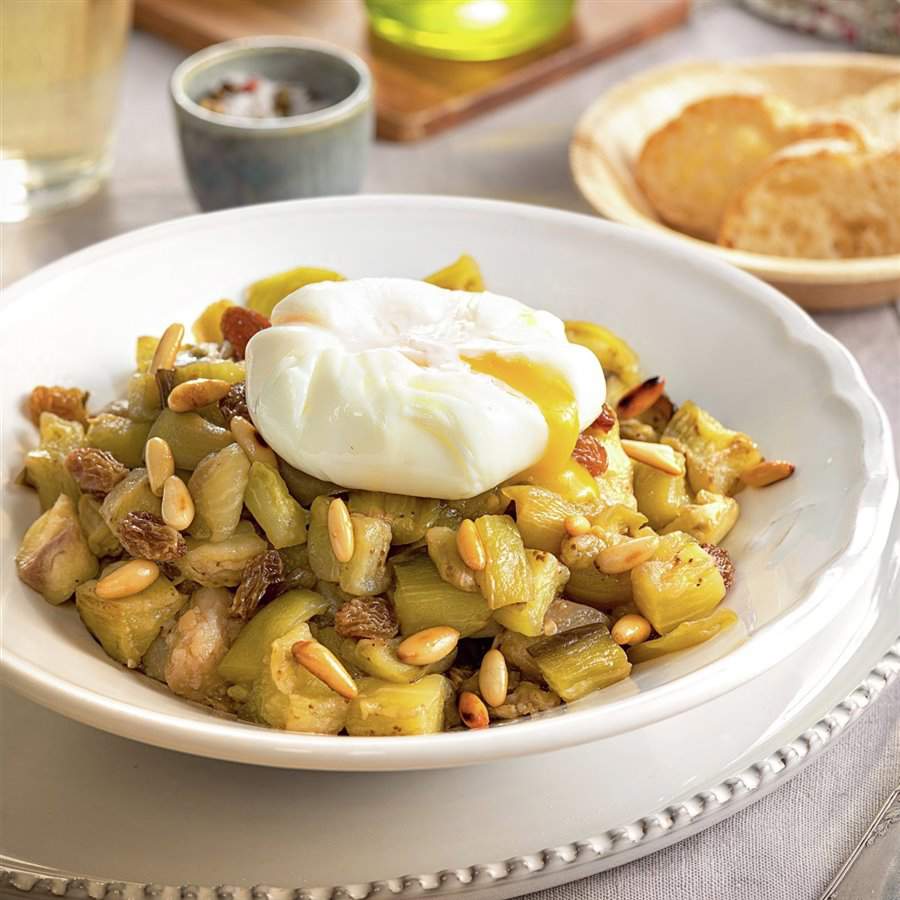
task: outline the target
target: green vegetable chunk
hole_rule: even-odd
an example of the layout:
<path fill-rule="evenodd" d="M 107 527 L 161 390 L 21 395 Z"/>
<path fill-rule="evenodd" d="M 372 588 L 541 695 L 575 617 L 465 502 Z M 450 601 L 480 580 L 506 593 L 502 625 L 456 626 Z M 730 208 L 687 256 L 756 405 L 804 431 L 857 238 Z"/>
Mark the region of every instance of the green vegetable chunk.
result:
<path fill-rule="evenodd" d="M 350 511 L 377 518 L 381 518 L 388 522 L 391 528 L 393 545 L 404 545 L 423 539 L 428 529 L 438 520 L 442 505 L 440 500 L 412 497 L 381 492 L 358 491 L 350 493 L 347 501 Z"/>
<path fill-rule="evenodd" d="M 246 371 L 244 363 L 240 361 L 220 359 L 200 359 L 177 364 L 174 370 L 176 385 L 186 381 L 199 378 L 205 378 L 222 380 L 232 384 L 246 381 Z"/>
<path fill-rule="evenodd" d="M 582 626 L 538 641 L 528 648 L 528 653 L 532 656 L 548 684 L 560 697 L 569 702 L 578 699 L 595 690 L 601 689 L 624 679 L 630 674 L 631 665 L 624 651 L 611 637 L 608 629 L 602 623 Z"/>
<path fill-rule="evenodd" d="M 229 538 L 217 542 L 187 539 L 187 553 L 176 562 L 183 577 L 210 587 L 234 587 L 240 583 L 244 568 L 253 558 L 266 551 L 268 546 L 264 540 L 258 536 L 250 522 L 241 522 L 236 530 Z"/>
<path fill-rule="evenodd" d="M 510 516 L 488 516 L 480 516 L 475 522 L 475 527 L 484 547 L 487 560 L 484 570 L 476 573 L 476 581 L 491 608 L 496 609 L 512 604 L 529 602 L 532 597 L 531 576 L 521 534 Z"/>
<path fill-rule="evenodd" d="M 321 595 L 312 591 L 296 589 L 286 592 L 259 610 L 243 628 L 218 666 L 218 674 L 227 681 L 235 683 L 251 682 L 259 676 L 265 656 L 273 642 L 309 619 L 326 611 L 330 605 Z"/>
<path fill-rule="evenodd" d="M 517 526 L 526 547 L 554 553 L 558 553 L 562 541 L 566 535 L 564 524 L 566 517 L 579 513 L 588 514 L 593 508 L 585 508 L 567 500 L 554 492 L 540 487 L 525 485 L 516 485 L 503 488 L 503 494 L 515 503 Z"/>
<path fill-rule="evenodd" d="M 634 603 L 642 614 L 650 621 L 656 631 L 663 635 L 675 629 L 679 624 L 708 616 L 725 596 L 726 587 L 715 560 L 688 535 L 681 532 L 675 532 L 661 537 L 655 556 L 631 570 Z"/>
<path fill-rule="evenodd" d="M 41 413 L 39 421 L 40 449 L 47 451 L 55 451 L 64 455 L 73 449 L 84 446 L 85 438 L 84 426 L 80 422 L 65 419 L 51 412 L 46 411 Z"/>
<path fill-rule="evenodd" d="M 455 587 L 465 591 L 475 593 L 479 591 L 475 578 L 475 573 L 463 561 L 459 553 L 457 543 L 457 531 L 448 527 L 437 526 L 429 529 L 426 536 L 428 553 L 442 579 Z"/>
<path fill-rule="evenodd" d="M 540 636 L 543 632 L 544 618 L 550 606 L 569 578 L 569 570 L 559 562 L 551 553 L 528 549 L 526 553 L 532 581 L 532 597 L 528 602 L 505 606 L 495 611 L 494 619 L 507 629 L 532 637 Z"/>
<path fill-rule="evenodd" d="M 323 481 L 294 468 L 279 458 L 278 464 L 280 473 L 286 484 L 291 495 L 304 507 L 310 507 L 317 497 L 341 493 L 343 489 L 330 482 Z"/>
<path fill-rule="evenodd" d="M 134 468 L 141 465 L 144 450 L 150 429 L 150 423 L 134 421 L 132 419 L 108 413 L 103 413 L 90 420 L 86 436 L 86 445 L 108 451 L 128 468 Z"/>
<path fill-rule="evenodd" d="M 483 292 L 485 288 L 481 271 L 475 259 L 467 254 L 462 254 L 456 261 L 426 277 L 424 281 L 447 289 L 474 292 Z"/>
<path fill-rule="evenodd" d="M 269 541 L 276 549 L 305 543 L 307 538 L 306 527 L 306 513 L 300 505 L 291 495 L 283 479 L 275 469 L 264 463 L 257 461 L 252 464 L 244 496 L 244 503 L 264 531 Z"/>
<path fill-rule="evenodd" d="M 188 530 L 194 538 L 207 538 L 213 541 L 221 541 L 231 536 L 239 524 L 251 470 L 250 462 L 238 444 L 234 443 L 215 453 L 210 454 L 202 459 L 188 480 L 188 487 L 195 506 L 195 517 Z"/>
<path fill-rule="evenodd" d="M 117 537 L 111 531 L 102 516 L 100 502 L 90 495 L 83 494 L 78 500 L 78 515 L 80 523 L 92 553 L 99 557 L 118 555 L 122 548 Z"/>
<path fill-rule="evenodd" d="M 697 493 L 695 502 L 682 507 L 678 514 L 663 530 L 663 534 L 679 531 L 689 534 L 700 543 L 717 544 L 721 543 L 734 526 L 739 515 L 739 507 L 736 499 L 702 490 Z"/>
<path fill-rule="evenodd" d="M 161 499 L 152 493 L 145 468 L 135 468 L 107 494 L 100 507 L 100 513 L 112 533 L 116 535 L 123 519 L 131 512 L 149 512 L 161 516 Z"/>
<path fill-rule="evenodd" d="M 108 655 L 132 669 L 140 665 L 141 659 L 160 632 L 161 627 L 175 616 L 187 600 L 164 575 L 160 575 L 153 584 L 137 594 L 113 600 L 105 600 L 98 597 L 95 590 L 97 581 L 88 581 L 76 589 L 76 606 L 81 617 L 89 631 L 101 644 Z"/>
<path fill-rule="evenodd" d="M 128 418 L 136 422 L 153 422 L 161 410 L 161 400 L 159 387 L 155 376 L 148 373 L 137 372 L 130 377 L 127 390 Z"/>
<path fill-rule="evenodd" d="M 75 504 L 79 501 L 80 489 L 64 464 L 64 454 L 55 450 L 31 450 L 25 456 L 25 481 L 36 489 L 42 511 L 49 510 L 61 494 L 68 496 Z"/>
<path fill-rule="evenodd" d="M 41 515 L 26 531 L 16 557 L 16 565 L 20 579 L 42 595 L 49 603 L 57 605 L 69 599 L 79 584 L 95 577 L 98 571 L 98 560 L 91 550 L 81 528 L 74 503 L 68 495 L 60 494 L 53 506 Z"/>
<path fill-rule="evenodd" d="M 207 455 L 223 449 L 234 441 L 230 431 L 212 424 L 195 412 L 177 413 L 167 408 L 163 410 L 154 423 L 144 441 L 149 437 L 162 437 L 168 442 L 174 456 L 176 468 L 194 470 Z"/>
<path fill-rule="evenodd" d="M 247 288 L 245 300 L 248 307 L 270 318 L 275 307 L 280 300 L 297 290 L 309 284 L 327 281 L 342 281 L 345 277 L 334 271 L 320 268 L 302 266 L 269 276 L 253 283 Z"/>
<path fill-rule="evenodd" d="M 387 555 L 390 549 L 391 533 L 390 525 L 386 521 L 354 513 L 350 516 L 354 535 L 354 548 L 352 558 L 341 566 L 339 581 L 341 589 L 349 594 L 358 596 L 379 594 L 386 590 L 390 581 L 386 566 Z"/>
<path fill-rule="evenodd" d="M 483 629 L 491 617 L 491 609 L 482 595 L 459 590 L 442 579 L 430 559 L 422 556 L 394 565 L 396 584 L 393 599 L 402 634 L 407 635 L 436 625 L 447 625 L 456 629 L 464 638 Z"/>
<path fill-rule="evenodd" d="M 666 635 L 637 645 L 628 649 L 628 657 L 633 664 L 644 662 L 674 652 L 692 647 L 710 639 L 737 622 L 738 616 L 730 609 L 719 609 L 709 616 L 698 620 L 683 622 Z"/>
<path fill-rule="evenodd" d="M 566 595 L 572 599 L 602 610 L 607 610 L 631 602 L 632 596 L 632 582 L 629 572 L 613 575 L 602 573 L 592 566 L 585 568 L 571 570 L 570 578 L 566 586 Z"/>
<path fill-rule="evenodd" d="M 309 564 L 316 576 L 323 581 L 337 583 L 341 575 L 341 564 L 334 555 L 328 530 L 327 520 L 331 497 L 322 496 L 315 499 L 311 506 L 308 536 Z"/>
<path fill-rule="evenodd" d="M 673 476 L 641 463 L 635 463 L 634 472 L 634 492 L 639 510 L 648 520 L 653 529 L 659 531 L 669 524 L 678 514 L 681 508 L 691 502 L 684 475 Z"/>
<path fill-rule="evenodd" d="M 452 694 L 452 687 L 447 678 L 438 674 L 430 674 L 412 684 L 396 684 L 375 678 L 362 678 L 359 683 L 359 695 L 351 701 L 346 722 L 347 733 L 354 736 L 371 736 L 414 735 L 437 733 L 443 730 L 445 705 Z"/>

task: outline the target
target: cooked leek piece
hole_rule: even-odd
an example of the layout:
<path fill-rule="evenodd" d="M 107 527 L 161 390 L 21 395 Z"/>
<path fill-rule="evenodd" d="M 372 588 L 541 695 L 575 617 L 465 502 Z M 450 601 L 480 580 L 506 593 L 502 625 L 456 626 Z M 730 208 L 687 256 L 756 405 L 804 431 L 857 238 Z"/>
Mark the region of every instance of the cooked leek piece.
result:
<path fill-rule="evenodd" d="M 292 467 L 279 458 L 279 471 L 293 497 L 305 507 L 310 507 L 317 497 L 339 493 L 343 490 L 337 485 L 316 478 Z"/>
<path fill-rule="evenodd" d="M 167 441 L 172 451 L 177 469 L 194 470 L 206 456 L 223 449 L 234 441 L 230 431 L 212 424 L 195 412 L 177 413 L 169 409 L 164 409 L 154 423 L 144 441 L 149 437 L 161 437 Z"/>
<path fill-rule="evenodd" d="M 161 499 L 154 495 L 150 487 L 146 469 L 142 468 L 135 468 L 106 495 L 100 507 L 100 513 L 112 533 L 117 534 L 120 523 L 130 512 L 149 512 L 161 516 Z"/>
<path fill-rule="evenodd" d="M 611 618 L 601 611 L 589 605 L 576 602 L 562 598 L 556 598 L 551 604 L 544 618 L 545 633 L 549 635 L 566 631 L 588 624 L 603 624 L 609 627 L 611 623 Z"/>
<path fill-rule="evenodd" d="M 457 543 L 457 531 L 446 526 L 436 526 L 428 529 L 426 536 L 427 547 L 429 556 L 443 580 L 461 590 L 473 593 L 480 591 L 475 579 L 475 573 L 463 561 L 459 553 Z"/>
<path fill-rule="evenodd" d="M 80 525 L 75 505 L 68 495 L 60 494 L 53 506 L 41 515 L 26 531 L 15 559 L 19 578 L 42 595 L 50 604 L 58 605 L 70 598 L 78 585 L 95 577 L 98 571 L 98 561 L 90 548 Z"/>
<path fill-rule="evenodd" d="M 543 676 L 540 669 L 534 659 L 528 652 L 529 647 L 541 640 L 541 637 L 528 637 L 517 632 L 507 630 L 501 633 L 497 645 L 503 654 L 510 669 L 520 672 L 522 677 L 539 683 L 543 683 Z"/>
<path fill-rule="evenodd" d="M 633 664 L 644 662 L 666 654 L 693 647 L 710 639 L 738 621 L 737 615 L 731 609 L 719 609 L 707 617 L 697 620 L 682 622 L 667 634 L 632 647 L 628 651 L 628 657 Z"/>
<path fill-rule="evenodd" d="M 428 557 L 423 556 L 394 565 L 396 584 L 393 596 L 394 607 L 400 624 L 401 634 L 408 635 L 433 626 L 446 625 L 455 628 L 464 637 L 474 634 L 484 627 L 491 617 L 491 609 L 482 595 L 462 591 L 452 586 L 442 579 L 434 565 Z"/>
<path fill-rule="evenodd" d="M 512 518 L 508 516 L 486 515 L 475 520 L 475 528 L 484 548 L 487 561 L 484 569 L 476 574 L 476 581 L 489 605 L 494 610 L 515 603 L 528 603 L 532 597 L 531 577 L 522 537 Z"/>
<path fill-rule="evenodd" d="M 634 464 L 622 448 L 618 421 L 616 421 L 607 432 L 601 428 L 589 427 L 587 433 L 598 439 L 606 452 L 607 462 L 607 470 L 596 480 L 601 505 L 620 504 L 636 508 L 636 502 L 633 490 L 633 478 Z"/>
<path fill-rule="evenodd" d="M 362 678 L 359 683 L 359 695 L 351 701 L 346 723 L 347 734 L 355 736 L 374 736 L 413 735 L 437 733 L 443 730 L 445 705 L 452 694 L 452 686 L 447 678 L 439 674 L 430 674 L 411 684 L 396 684 L 375 678 Z"/>
<path fill-rule="evenodd" d="M 626 678 L 630 673 L 631 665 L 624 651 L 611 637 L 608 629 L 601 624 L 583 626 L 537 641 L 528 648 L 528 653 L 532 656 L 549 686 L 563 699 L 570 702 L 580 698 L 591 692 L 608 686 Z"/>
<path fill-rule="evenodd" d="M 41 413 L 39 421 L 40 449 L 50 452 L 57 452 L 64 455 L 71 450 L 84 446 L 85 440 L 85 430 L 81 422 L 65 419 L 51 412 L 46 411 Z"/>
<path fill-rule="evenodd" d="M 640 382 L 639 361 L 637 354 L 624 340 L 608 329 L 594 323 L 579 321 L 567 321 L 565 324 L 567 337 L 571 342 L 585 346 L 593 352 L 600 362 L 607 379 L 607 402 L 614 407 L 623 394 Z"/>
<path fill-rule="evenodd" d="M 350 516 L 354 537 L 354 545 L 353 554 L 349 561 L 341 565 L 339 583 L 342 590 L 354 596 L 376 595 L 386 590 L 390 581 L 386 563 L 391 541 L 391 527 L 386 521 L 354 513 Z"/>
<path fill-rule="evenodd" d="M 135 349 L 135 363 L 136 371 L 141 372 L 147 372 L 150 366 L 157 347 L 159 342 L 159 338 L 155 336 L 148 336 L 144 335 L 137 338 Z"/>
<path fill-rule="evenodd" d="M 227 681 L 234 683 L 251 682 L 259 676 L 264 658 L 272 642 L 286 634 L 297 626 L 322 613 L 328 608 L 329 604 L 320 594 L 307 590 L 291 590 L 279 596 L 259 610 L 242 629 L 218 667 L 218 674 Z"/>
<path fill-rule="evenodd" d="M 347 503 L 350 511 L 372 517 L 381 518 L 390 524 L 392 535 L 392 545 L 405 545 L 423 539 L 427 531 L 438 519 L 441 509 L 441 502 L 433 499 L 411 497 L 381 492 L 358 491 L 350 493 Z"/>
<path fill-rule="evenodd" d="M 188 482 L 188 488 L 195 506 L 195 517 L 188 530 L 193 537 L 220 541 L 230 537 L 238 526 L 243 508 L 245 491 L 250 477 L 250 463 L 240 446 L 234 443 L 203 458 L 192 473 Z"/>
<path fill-rule="evenodd" d="M 90 495 L 82 494 L 78 501 L 78 515 L 82 530 L 92 553 L 98 557 L 118 555 L 121 550 L 121 546 L 118 539 L 109 528 L 101 513 L 101 503 Z"/>
<path fill-rule="evenodd" d="M 137 594 L 112 600 L 104 600 L 96 595 L 97 581 L 88 581 L 76 589 L 76 607 L 87 628 L 101 644 L 108 655 L 131 668 L 136 668 L 164 624 L 174 618 L 186 599 L 165 576 L 161 575 L 151 585 Z"/>
<path fill-rule="evenodd" d="M 193 324 L 192 329 L 195 340 L 199 343 L 209 342 L 214 343 L 221 343 L 224 339 L 221 323 L 224 312 L 230 307 L 234 305 L 233 301 L 226 299 L 221 299 L 208 305 Z"/>
<path fill-rule="evenodd" d="M 516 523 L 525 547 L 555 553 L 559 552 L 561 543 L 566 534 L 564 523 L 567 516 L 585 512 L 584 508 L 570 502 L 553 492 L 540 487 L 525 485 L 517 485 L 503 488 L 503 494 L 515 503 Z"/>
<path fill-rule="evenodd" d="M 47 511 L 53 506 L 60 495 L 65 494 L 76 504 L 81 492 L 73 477 L 65 466 L 63 454 L 57 451 L 39 450 L 32 450 L 25 455 L 24 476 L 27 483 L 36 489 L 42 511 Z"/>
<path fill-rule="evenodd" d="M 148 373 L 136 372 L 129 378 L 127 389 L 127 417 L 133 421 L 150 423 L 155 420 L 161 410 L 161 403 L 160 390 L 155 376 Z"/>
<path fill-rule="evenodd" d="M 719 544 L 733 528 L 739 516 L 739 507 L 737 501 L 730 497 L 702 490 L 696 494 L 695 502 L 682 507 L 678 514 L 662 532 L 664 534 L 676 531 L 681 531 L 690 535 L 701 544 Z"/>
<path fill-rule="evenodd" d="M 480 268 L 474 258 L 467 254 L 463 254 L 453 263 L 435 272 L 423 279 L 427 282 L 447 289 L 474 292 L 482 292 L 485 288 Z"/>
<path fill-rule="evenodd" d="M 293 644 L 301 640 L 310 640 L 312 636 L 308 624 L 298 624 L 285 634 L 273 641 L 263 656 L 260 674 L 254 682 L 247 707 L 258 719 L 272 727 L 289 731 L 328 734 L 336 734 L 344 728 L 349 702 L 294 660 L 291 651 Z"/>
<path fill-rule="evenodd" d="M 514 604 L 500 608 L 494 612 L 494 619 L 507 629 L 532 637 L 540 636 L 543 632 L 544 618 L 550 606 L 569 578 L 569 570 L 558 561 L 554 555 L 548 552 L 528 549 L 526 553 L 532 584 L 532 597 L 528 602 Z"/>
<path fill-rule="evenodd" d="M 275 307 L 280 300 L 297 290 L 309 284 L 327 281 L 342 281 L 345 277 L 331 270 L 311 267 L 297 267 L 256 281 L 247 288 L 245 299 L 248 307 L 270 318 Z"/>
<path fill-rule="evenodd" d="M 310 514 L 308 536 L 309 563 L 316 576 L 323 581 L 337 583 L 341 575 L 341 564 L 334 555 L 328 529 L 328 514 L 331 498 L 326 496 L 322 496 L 315 499 L 310 508 Z"/>
<path fill-rule="evenodd" d="M 177 364 L 174 370 L 176 385 L 192 379 L 203 378 L 223 380 L 231 384 L 237 384 L 246 380 L 246 371 L 244 362 L 227 359 L 211 358 L 201 358 Z"/>
<path fill-rule="evenodd" d="M 635 567 L 631 572 L 634 604 L 660 634 L 666 634 L 682 623 L 708 616 L 725 596 L 726 586 L 714 559 L 690 536 L 681 532 L 674 532 L 662 537 L 658 548 L 653 558 Z"/>
<path fill-rule="evenodd" d="M 499 487 L 489 490 L 473 497 L 460 500 L 444 501 L 441 506 L 436 525 L 448 525 L 457 524 L 464 518 L 474 519 L 482 515 L 503 514 L 509 506 L 510 502 Z"/>
<path fill-rule="evenodd" d="M 275 469 L 259 460 L 252 464 L 244 495 L 244 502 L 248 509 L 265 533 L 269 541 L 276 549 L 306 543 L 306 512 L 291 495 L 283 479 Z"/>
<path fill-rule="evenodd" d="M 396 649 L 403 639 L 399 638 L 387 640 L 341 638 L 333 628 L 320 629 L 318 639 L 336 654 L 347 666 L 351 671 L 357 671 L 384 681 L 397 684 L 410 684 L 429 674 L 444 672 L 452 666 L 456 656 L 456 650 L 448 654 L 445 658 L 427 666 L 415 666 L 401 661 L 397 656 Z"/>
<path fill-rule="evenodd" d="M 125 466 L 133 468 L 141 465 L 144 450 L 150 429 L 150 422 L 139 422 L 125 417 L 107 413 L 103 413 L 90 419 L 86 437 L 86 445 L 108 451 Z"/>
<path fill-rule="evenodd" d="M 640 512 L 647 517 L 651 527 L 658 531 L 662 529 L 675 519 L 681 508 L 689 504 L 691 500 L 684 475 L 673 476 L 642 463 L 635 463 L 634 472 L 634 492 Z"/>
<path fill-rule="evenodd" d="M 613 575 L 599 572 L 594 566 L 588 568 L 572 569 L 566 588 L 566 595 L 572 599 L 602 610 L 608 610 L 632 601 L 632 581 L 629 572 Z"/>
<path fill-rule="evenodd" d="M 687 475 L 692 491 L 706 490 L 715 493 L 727 495 L 735 493 L 739 488 L 741 474 L 761 461 L 763 457 L 756 445 L 748 435 L 728 429 L 711 415 L 692 402 L 686 402 L 675 414 L 668 424 L 661 441 L 684 453 L 687 459 Z"/>
<path fill-rule="evenodd" d="M 183 577 L 208 587 L 233 587 L 239 584 L 245 566 L 254 558 L 267 550 L 267 543 L 258 536 L 250 522 L 241 522 L 233 534 L 227 539 L 216 542 L 187 539 L 187 553 L 176 562 Z"/>

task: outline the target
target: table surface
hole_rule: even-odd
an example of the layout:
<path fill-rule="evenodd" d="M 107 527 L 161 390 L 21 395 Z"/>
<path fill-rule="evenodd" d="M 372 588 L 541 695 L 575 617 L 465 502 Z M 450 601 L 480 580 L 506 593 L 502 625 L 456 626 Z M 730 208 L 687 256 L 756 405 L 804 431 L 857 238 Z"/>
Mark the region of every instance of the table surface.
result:
<path fill-rule="evenodd" d="M 900 782 L 900 683 L 896 683 L 838 745 L 784 787 L 725 822 L 653 856 L 584 881 L 536 895 L 543 900 L 598 900 L 612 896 L 620 900 L 719 900 L 815 899 L 846 857 L 889 792 Z M 739 57 L 771 52 L 826 51 L 833 45 L 767 24 L 728 4 L 704 3 L 685 26 L 588 69 L 578 75 L 442 135 L 416 144 L 376 144 L 364 188 L 370 192 L 416 192 L 490 197 L 591 212 L 574 187 L 568 168 L 567 142 L 580 112 L 600 93 L 623 78 L 650 67 L 692 57 Z M 125 64 L 116 162 L 108 185 L 84 205 L 47 218 L 4 227 L 0 236 L 0 284 L 6 285 L 64 254 L 128 230 L 196 212 L 181 166 L 166 90 L 167 78 L 185 52 L 150 35 L 134 33 Z M 896 434 L 900 434 L 900 301 L 863 312 L 819 314 L 814 318 L 852 351 L 886 409 Z"/>

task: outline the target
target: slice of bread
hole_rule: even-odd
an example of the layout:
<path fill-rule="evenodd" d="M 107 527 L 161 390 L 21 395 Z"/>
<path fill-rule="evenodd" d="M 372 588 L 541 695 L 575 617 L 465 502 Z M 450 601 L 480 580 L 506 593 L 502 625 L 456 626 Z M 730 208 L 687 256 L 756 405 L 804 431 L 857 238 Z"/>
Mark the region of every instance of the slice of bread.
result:
<path fill-rule="evenodd" d="M 678 116 L 651 135 L 646 141 L 637 160 L 635 174 L 639 185 L 661 218 L 673 227 L 710 241 L 715 240 L 725 208 L 734 193 L 756 173 L 771 155 L 787 144 L 808 138 L 833 137 L 846 139 L 864 148 L 866 138 L 851 122 L 839 120 L 811 120 L 780 99 L 766 95 L 729 94 L 704 98 L 689 105 Z"/>
<path fill-rule="evenodd" d="M 900 77 L 885 80 L 869 90 L 861 94 L 848 95 L 835 102 L 817 109 L 816 112 L 826 116 L 843 116 L 860 123 L 877 139 L 888 146 L 900 146 Z"/>
<path fill-rule="evenodd" d="M 900 149 L 859 151 L 852 142 L 827 140 L 798 144 L 779 153 L 735 196 L 725 213 L 717 242 L 724 246 L 758 253 L 799 258 L 842 259 L 900 254 Z"/>

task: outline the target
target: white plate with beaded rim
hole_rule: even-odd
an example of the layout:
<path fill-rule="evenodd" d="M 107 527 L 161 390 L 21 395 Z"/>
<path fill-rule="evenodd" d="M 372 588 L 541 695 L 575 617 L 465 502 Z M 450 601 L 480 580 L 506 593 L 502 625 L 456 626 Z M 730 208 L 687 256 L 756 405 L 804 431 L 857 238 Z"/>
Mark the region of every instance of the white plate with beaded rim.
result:
<path fill-rule="evenodd" d="M 305 262 L 334 268 L 351 277 L 379 274 L 421 276 L 467 250 L 480 259 L 489 288 L 567 317 L 601 320 L 635 344 L 647 370 L 665 375 L 675 400 L 695 398 L 719 417 L 755 435 L 765 452 L 795 461 L 798 474 L 774 488 L 742 495 L 742 517 L 727 543 L 741 576 L 727 599 L 741 623 L 705 645 L 638 667 L 628 681 L 539 717 L 486 730 L 394 739 L 334 737 L 279 732 L 220 717 L 107 660 L 71 609 L 49 607 L 17 581 L 12 565 L 3 566 L 0 594 L 3 603 L 2 668 L 9 683 L 30 698 L 88 724 L 147 743 L 220 759 L 294 768 L 372 771 L 455 766 L 570 747 L 627 732 L 694 708 L 755 678 L 832 623 L 866 578 L 885 545 L 898 490 L 889 426 L 852 356 L 783 297 L 749 276 L 676 242 L 577 215 L 542 208 L 463 198 L 364 196 L 274 204 L 182 219 L 116 238 L 55 263 L 11 288 L 0 315 L 0 352 L 5 360 L 2 447 L 5 485 L 0 553 L 8 561 L 37 509 L 33 495 L 9 483 L 34 433 L 20 412 L 21 400 L 35 383 L 80 384 L 102 403 L 122 391 L 136 334 L 160 332 L 171 320 L 190 322 L 208 300 L 234 295 L 259 276 Z"/>

